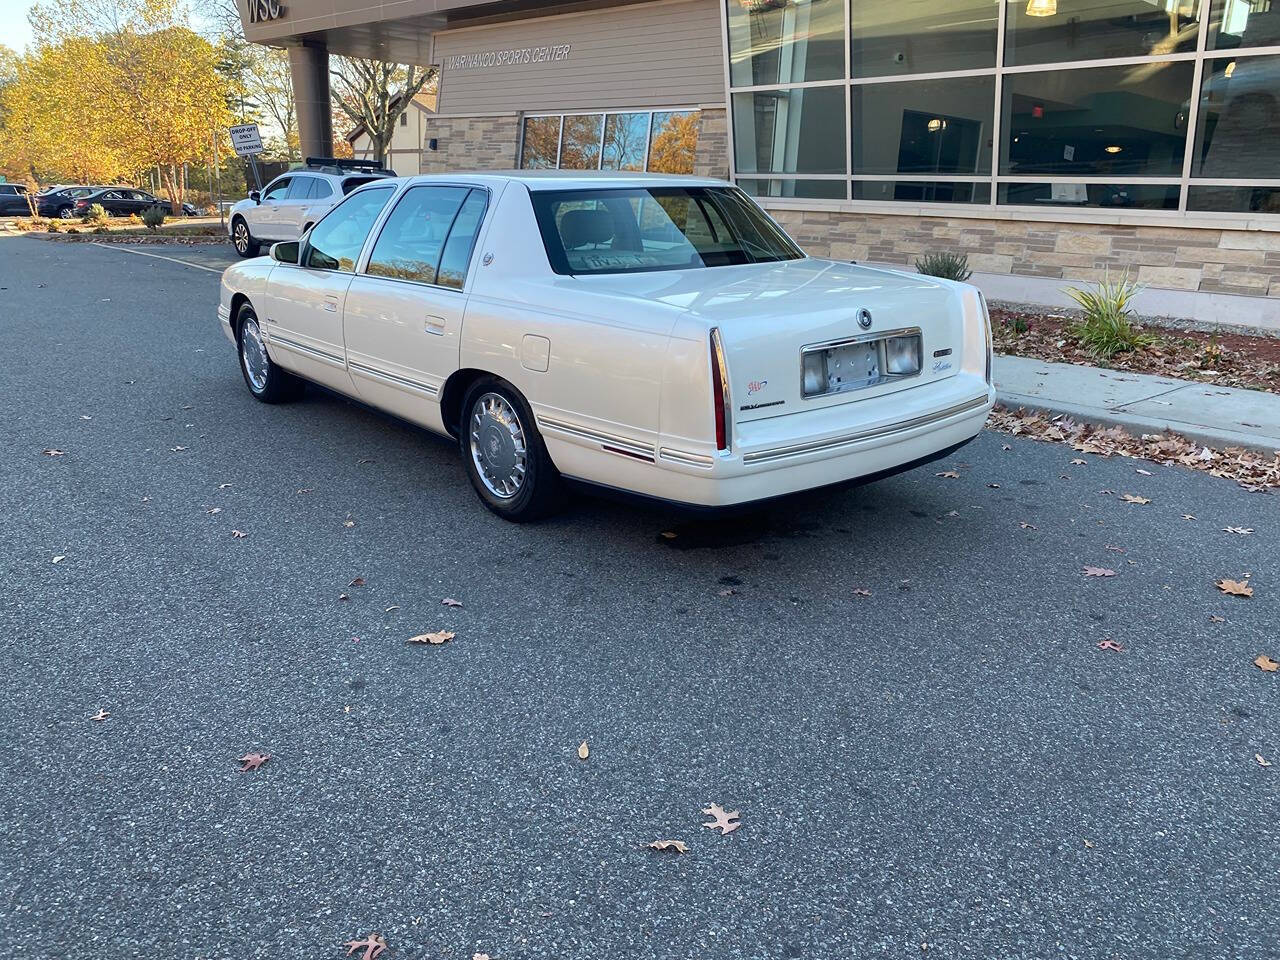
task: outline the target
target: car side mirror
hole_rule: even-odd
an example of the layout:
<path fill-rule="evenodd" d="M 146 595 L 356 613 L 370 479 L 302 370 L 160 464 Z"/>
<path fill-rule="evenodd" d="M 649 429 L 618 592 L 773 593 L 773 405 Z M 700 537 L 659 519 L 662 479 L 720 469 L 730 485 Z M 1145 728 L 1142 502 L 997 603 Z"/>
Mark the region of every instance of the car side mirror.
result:
<path fill-rule="evenodd" d="M 249 198 L 257 204 L 261 202 L 261 195 L 260 191 L 256 190 L 249 191 Z"/>
<path fill-rule="evenodd" d="M 270 249 L 270 255 L 272 259 L 278 262 L 298 265 L 300 250 L 300 241 L 288 241 L 274 243 Z"/>

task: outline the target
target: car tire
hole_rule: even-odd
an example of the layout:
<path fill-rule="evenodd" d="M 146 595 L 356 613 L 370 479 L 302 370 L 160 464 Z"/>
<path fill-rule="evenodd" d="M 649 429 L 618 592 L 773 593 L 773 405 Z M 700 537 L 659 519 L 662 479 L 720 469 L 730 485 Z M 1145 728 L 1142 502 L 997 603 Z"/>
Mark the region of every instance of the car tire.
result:
<path fill-rule="evenodd" d="M 238 255 L 243 258 L 250 258 L 258 256 L 260 249 L 260 244 L 253 238 L 246 221 L 241 217 L 234 217 L 231 224 L 231 232 L 233 245 Z"/>
<path fill-rule="evenodd" d="M 564 484 L 548 454 L 527 401 L 511 384 L 497 377 L 485 376 L 473 383 L 464 395 L 459 433 L 459 447 L 468 477 L 480 498 L 491 511 L 504 519 L 515 522 L 529 522 L 545 517 L 559 509 L 564 500 Z"/>
<path fill-rule="evenodd" d="M 74 211 L 72 206 L 67 205 L 57 208 L 56 213 L 59 219 L 68 220 L 72 219 L 74 215 Z"/>
<path fill-rule="evenodd" d="M 267 353 L 256 313 L 248 302 L 241 306 L 236 318 L 236 335 L 237 351 L 242 375 L 251 394 L 259 401 L 271 404 L 287 402 L 299 398 L 305 383 L 273 362 Z"/>

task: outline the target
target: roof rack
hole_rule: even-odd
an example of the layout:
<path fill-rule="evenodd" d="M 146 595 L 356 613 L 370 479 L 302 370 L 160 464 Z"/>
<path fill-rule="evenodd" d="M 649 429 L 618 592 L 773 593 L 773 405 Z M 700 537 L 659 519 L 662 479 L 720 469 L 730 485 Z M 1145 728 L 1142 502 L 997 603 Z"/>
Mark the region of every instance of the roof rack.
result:
<path fill-rule="evenodd" d="M 395 176 L 395 171 L 385 167 L 376 161 L 348 158 L 324 157 L 305 157 L 305 166 L 309 169 L 316 169 L 331 168 L 340 173 L 349 172 L 364 172 L 385 174 Z"/>

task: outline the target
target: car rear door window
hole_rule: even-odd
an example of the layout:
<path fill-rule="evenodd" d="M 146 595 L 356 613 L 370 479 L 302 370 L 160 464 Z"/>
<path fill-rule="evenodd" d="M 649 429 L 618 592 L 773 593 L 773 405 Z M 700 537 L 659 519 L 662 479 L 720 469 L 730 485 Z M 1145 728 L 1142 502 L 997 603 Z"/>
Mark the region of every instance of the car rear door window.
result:
<path fill-rule="evenodd" d="M 373 224 L 394 192 L 394 187 L 356 192 L 336 207 L 311 230 L 307 246 L 306 265 L 312 268 L 353 272 L 361 250 Z"/>
<path fill-rule="evenodd" d="M 418 186 L 408 190 L 390 214 L 374 246 L 366 272 L 371 275 L 431 284 L 436 283 L 442 254 L 452 225 L 469 192 L 467 187 L 433 186 Z"/>
<path fill-rule="evenodd" d="M 319 178 L 312 178 L 312 189 L 309 195 L 310 199 L 322 199 L 327 198 L 333 195 L 333 188 L 329 181 Z"/>
<path fill-rule="evenodd" d="M 310 199 L 316 178 L 300 176 L 292 178 L 287 195 L 287 199 L 292 200 L 301 200 Z"/>

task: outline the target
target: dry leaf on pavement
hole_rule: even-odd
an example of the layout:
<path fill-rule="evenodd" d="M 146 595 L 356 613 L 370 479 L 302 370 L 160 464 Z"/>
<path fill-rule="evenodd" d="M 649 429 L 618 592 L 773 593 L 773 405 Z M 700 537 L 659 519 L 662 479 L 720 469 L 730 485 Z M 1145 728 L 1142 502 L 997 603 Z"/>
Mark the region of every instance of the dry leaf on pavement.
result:
<path fill-rule="evenodd" d="M 648 844 L 649 848 L 659 851 L 673 851 L 680 854 L 686 853 L 688 848 L 686 844 L 680 841 L 674 840 L 658 840 Z"/>
<path fill-rule="evenodd" d="M 1070 461 L 1071 465 L 1087 465 L 1087 461 L 1079 458 L 1075 458 Z"/>
<path fill-rule="evenodd" d="M 222 508 L 218 507 L 214 507 L 205 511 L 209 515 L 215 515 L 222 512 Z"/>
<path fill-rule="evenodd" d="M 1107 638 L 1097 644 L 1096 643 L 1097 648 L 1116 652 L 1123 652 L 1124 648 L 1121 644 L 1109 638 Z"/>
<path fill-rule="evenodd" d="M 854 588 L 852 591 L 854 595 L 868 597 L 872 595 L 871 590 L 863 588 Z"/>
<path fill-rule="evenodd" d="M 65 555 L 56 555 L 51 559 L 52 564 L 58 564 L 62 562 L 66 559 Z"/>
<path fill-rule="evenodd" d="M 1197 520 L 1196 516 L 1188 514 L 1183 514 L 1182 517 L 1184 520 L 1188 520 L 1192 521 Z"/>
<path fill-rule="evenodd" d="M 1024 521 L 1020 521 L 1019 526 L 1024 530 L 1038 530 L 1038 528 L 1034 525 Z"/>
<path fill-rule="evenodd" d="M 477 953 L 473 953 L 472 960 L 492 960 L 489 954 L 485 953 Z"/>
<path fill-rule="evenodd" d="M 356 576 L 348 585 L 348 587 L 364 587 L 366 582 L 365 578 L 361 576 Z"/>
<path fill-rule="evenodd" d="M 42 451 L 43 454 L 52 457 L 65 456 L 65 451 L 55 448 L 47 448 Z"/>
<path fill-rule="evenodd" d="M 442 605 L 449 607 L 462 607 L 465 605 L 460 601 L 451 597 L 447 597 L 441 600 Z"/>
<path fill-rule="evenodd" d="M 91 717 L 91 720 L 99 722 L 105 721 L 110 716 L 109 712 L 103 709 L 99 709 L 96 714 Z"/>
<path fill-rule="evenodd" d="M 1247 580 L 1242 580 L 1222 579 L 1216 582 L 1216 585 L 1223 593 L 1235 596 L 1252 597 L 1253 591 Z"/>
<path fill-rule="evenodd" d="M 1260 669 L 1266 672 L 1276 672 L 1280 667 L 1280 663 L 1265 654 L 1261 654 L 1252 662 Z"/>
<path fill-rule="evenodd" d="M 1248 528 L 1231 526 L 1223 527 L 1224 532 L 1240 535 L 1248 535 L 1254 532 L 1252 528 Z"/>
<path fill-rule="evenodd" d="M 247 537 L 247 533 L 243 531 L 236 529 L 231 530 L 231 536 L 236 539 L 242 539 Z"/>
<path fill-rule="evenodd" d="M 455 632 L 445 631 L 441 631 L 414 636 L 408 639 L 405 643 L 414 644 L 418 644 L 439 645 L 452 640 L 455 636 Z"/>
<path fill-rule="evenodd" d="M 737 594 L 738 592 L 734 587 L 728 587 L 718 591 L 718 595 L 722 597 L 729 597 Z"/>
<path fill-rule="evenodd" d="M 1084 566 L 1083 569 L 1084 576 L 1089 577 L 1111 577 L 1116 575 L 1114 570 L 1106 568 L 1091 566 Z"/>
<path fill-rule="evenodd" d="M 1210 615 L 1209 620 L 1214 623 L 1225 623 L 1225 618 L 1217 615 Z"/>
<path fill-rule="evenodd" d="M 1255 759 L 1258 764 L 1263 767 L 1270 767 L 1273 765 L 1271 761 L 1266 760 L 1260 753 L 1255 753 Z"/>
<path fill-rule="evenodd" d="M 1104 549 L 1108 551 L 1120 554 L 1124 554 L 1126 552 L 1125 548 L 1109 544 L 1104 545 Z"/>
<path fill-rule="evenodd" d="M 1126 493 L 1121 495 L 1121 499 L 1123 502 L 1135 504 L 1149 504 L 1151 499 L 1137 495 Z"/>
<path fill-rule="evenodd" d="M 1152 472 L 1141 468 L 1136 468 L 1136 472 L 1141 475 L 1148 476 L 1153 476 Z"/>
<path fill-rule="evenodd" d="M 936 473 L 935 476 L 945 478 L 959 478 L 960 474 L 956 471 L 952 470 L 945 471 Z"/>
<path fill-rule="evenodd" d="M 664 531 L 659 535 L 663 538 L 668 540 L 677 538 L 678 535 L 672 531 Z"/>
<path fill-rule="evenodd" d="M 247 772 L 259 769 L 266 762 L 271 759 L 271 754 L 253 753 L 249 753 L 238 759 L 243 764 L 238 772 Z"/>
<path fill-rule="evenodd" d="M 355 526 L 355 522 L 352 518 L 347 518 L 343 523 L 344 528 L 352 528 Z"/>
<path fill-rule="evenodd" d="M 702 813 L 714 818 L 712 822 L 702 824 L 703 828 L 719 829 L 723 837 L 741 826 L 738 811 L 727 812 L 723 807 L 718 804 L 713 803 L 707 808 L 702 809 Z"/>
<path fill-rule="evenodd" d="M 357 950 L 364 950 L 357 960 L 376 960 L 387 948 L 386 941 L 381 935 L 374 933 L 361 940 L 348 941 L 344 944 L 347 948 L 346 956 L 350 957 Z"/>
<path fill-rule="evenodd" d="M 580 759 L 584 760 L 588 759 L 590 752 L 587 741 L 583 740 L 577 748 L 577 754 Z"/>

